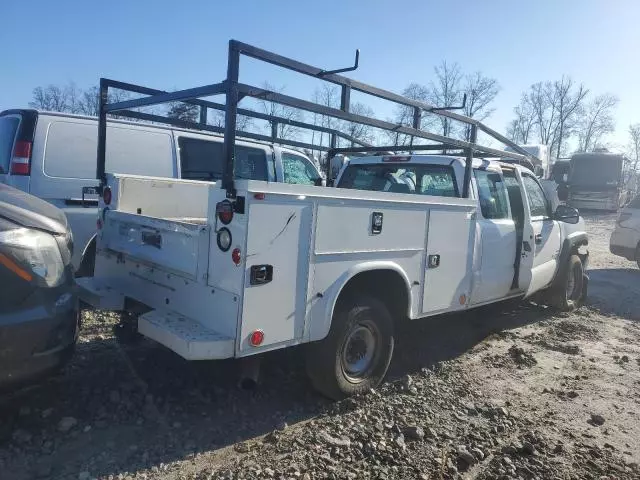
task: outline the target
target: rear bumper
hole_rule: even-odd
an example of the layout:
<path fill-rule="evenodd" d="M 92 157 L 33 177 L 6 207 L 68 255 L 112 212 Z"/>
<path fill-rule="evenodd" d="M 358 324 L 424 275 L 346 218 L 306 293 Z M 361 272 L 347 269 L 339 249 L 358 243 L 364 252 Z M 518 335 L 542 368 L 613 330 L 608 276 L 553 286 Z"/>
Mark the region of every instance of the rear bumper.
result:
<path fill-rule="evenodd" d="M 40 306 L 23 310 L 0 314 L 0 387 L 14 387 L 33 382 L 63 366 L 72 356 L 78 335 L 79 325 L 79 315 L 77 297 L 71 293 L 63 293 L 56 301 L 54 305 Z"/>

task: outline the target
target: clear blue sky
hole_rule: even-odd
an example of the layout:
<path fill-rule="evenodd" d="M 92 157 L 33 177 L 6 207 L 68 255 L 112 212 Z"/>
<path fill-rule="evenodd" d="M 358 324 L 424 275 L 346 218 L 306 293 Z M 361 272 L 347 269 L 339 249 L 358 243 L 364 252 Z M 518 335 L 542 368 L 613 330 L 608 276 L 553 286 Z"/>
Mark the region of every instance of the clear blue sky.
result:
<path fill-rule="evenodd" d="M 80 87 L 92 86 L 103 76 L 164 89 L 185 88 L 219 81 L 225 75 L 227 39 L 233 38 L 329 69 L 350 64 L 355 48 L 361 48 L 361 68 L 352 74 L 355 78 L 399 93 L 411 81 L 427 84 L 433 75 L 433 66 L 443 60 L 459 63 L 465 72 L 479 70 L 499 80 L 502 88 L 495 105 L 497 110 L 486 123 L 503 132 L 522 91 L 535 81 L 554 80 L 566 73 L 596 93 L 612 92 L 620 98 L 614 142 L 625 145 L 628 123 L 640 122 L 640 27 L 640 0 L 545 0 L 525 1 L 503 0 L 404 0 L 240 1 L 111 0 L 102 2 L 75 0 L 34 0 L 27 2 L 1 2 L 0 109 L 27 106 L 34 87 L 51 83 L 62 84 L 72 80 Z M 313 87 L 294 77 L 246 63 L 241 70 L 241 79 L 259 83 L 265 80 L 286 87 L 287 92 L 309 98 Z"/>

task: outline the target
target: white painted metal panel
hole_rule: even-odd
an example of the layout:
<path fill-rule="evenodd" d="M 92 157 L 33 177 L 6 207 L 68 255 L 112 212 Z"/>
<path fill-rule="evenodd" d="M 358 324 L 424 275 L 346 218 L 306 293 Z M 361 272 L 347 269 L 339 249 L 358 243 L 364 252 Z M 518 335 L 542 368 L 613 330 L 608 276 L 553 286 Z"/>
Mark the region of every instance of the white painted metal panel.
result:
<path fill-rule="evenodd" d="M 473 285 L 472 304 L 481 303 L 508 296 L 510 292 L 514 274 L 514 266 L 517 238 L 515 224 L 512 219 L 498 219 L 494 220 L 480 219 L 478 223 L 480 227 L 479 232 L 479 248 L 478 281 Z"/>
<path fill-rule="evenodd" d="M 351 253 L 355 252 L 380 251 L 422 250 L 424 245 L 426 209 L 420 209 L 406 205 L 399 205 L 362 202 L 357 203 L 353 202 L 341 204 L 319 205 L 316 231 L 315 254 Z M 371 225 L 374 212 L 382 214 L 382 231 L 378 234 L 373 234 Z"/>
<path fill-rule="evenodd" d="M 123 257 L 102 249 L 96 256 L 96 272 L 93 278 L 94 284 L 102 289 L 108 288 L 111 296 L 129 297 L 156 310 L 169 310 L 194 320 L 206 328 L 218 332 L 222 335 L 235 338 L 237 329 L 238 309 L 240 299 L 238 295 L 218 288 L 212 288 L 205 283 L 190 280 L 157 267 L 150 266 L 144 263 L 126 256 Z"/>
<path fill-rule="evenodd" d="M 304 199 L 267 195 L 264 200 L 250 199 L 246 255 L 242 317 L 238 346 L 240 354 L 250 354 L 261 350 L 249 345 L 248 339 L 252 331 L 260 329 L 264 331 L 264 342 L 261 349 L 277 344 L 301 338 L 306 314 L 306 302 L 309 261 L 309 247 L 313 214 L 311 202 Z M 250 285 L 250 268 L 257 265 L 270 265 L 273 269 L 273 278 L 269 283 L 258 285 Z"/>
<path fill-rule="evenodd" d="M 235 212 L 232 220 L 227 226 L 218 220 L 216 214 L 216 207 L 217 203 L 226 199 L 226 191 L 212 188 L 209 196 L 208 223 L 211 227 L 211 233 L 209 242 L 208 283 L 211 287 L 219 288 L 237 295 L 241 297 L 243 289 L 244 267 L 246 259 L 247 216 L 248 205 L 245 206 L 245 214 Z M 231 233 L 232 241 L 230 248 L 226 251 L 221 250 L 218 245 L 217 238 L 218 232 L 224 227 Z M 237 265 L 233 262 L 232 255 L 235 248 L 240 250 L 241 263 Z"/>
<path fill-rule="evenodd" d="M 234 339 L 204 327 L 197 321 L 171 311 L 161 311 L 153 310 L 140 316 L 138 320 L 138 329 L 141 334 L 164 345 L 187 360 L 204 360 L 223 359 L 232 357 L 234 352 Z"/>
<path fill-rule="evenodd" d="M 363 272 L 377 270 L 390 270 L 397 273 L 403 280 L 410 294 L 412 301 L 407 313 L 411 319 L 419 316 L 419 305 L 422 295 L 423 259 L 424 249 L 415 250 L 382 252 L 361 252 L 315 255 L 312 260 L 313 275 L 311 288 L 308 294 L 308 304 L 309 312 L 304 335 L 305 340 L 313 341 L 323 339 L 329 331 L 333 305 L 340 291 L 347 282 L 356 275 Z"/>
<path fill-rule="evenodd" d="M 112 177 L 118 184 L 118 193 L 117 204 L 120 211 L 161 218 L 207 218 L 209 189 L 219 189 L 218 184 L 204 182 L 146 177 L 122 176 L 117 175 Z"/>
<path fill-rule="evenodd" d="M 429 225 L 427 235 L 427 258 L 423 288 L 423 299 L 422 310 L 423 314 L 454 310 L 465 308 L 469 298 L 471 277 L 471 268 L 473 261 L 473 246 L 475 230 L 475 212 L 468 210 L 439 210 L 433 207 L 429 213 Z M 429 268 L 429 256 L 439 255 L 439 267 Z M 464 294 L 463 303 L 459 302 Z"/>
<path fill-rule="evenodd" d="M 209 225 L 193 224 L 184 222 L 172 221 L 114 211 L 108 211 L 105 217 L 101 238 L 100 248 L 108 249 L 160 267 L 168 271 L 183 275 L 193 280 L 199 279 L 198 272 L 198 261 L 205 265 L 208 257 L 209 239 Z"/>

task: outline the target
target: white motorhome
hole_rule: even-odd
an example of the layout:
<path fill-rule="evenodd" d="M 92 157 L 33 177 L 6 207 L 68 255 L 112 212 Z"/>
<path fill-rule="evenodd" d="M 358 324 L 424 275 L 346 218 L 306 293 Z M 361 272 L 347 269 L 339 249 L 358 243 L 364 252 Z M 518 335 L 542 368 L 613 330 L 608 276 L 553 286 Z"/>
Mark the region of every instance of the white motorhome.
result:
<path fill-rule="evenodd" d="M 364 392 L 382 382 L 393 354 L 396 322 L 421 319 L 447 312 L 461 311 L 508 299 L 537 297 L 563 311 L 578 308 L 586 296 L 587 235 L 577 210 L 561 205 L 554 211 L 535 174 L 523 166 L 475 157 L 488 155 L 514 157 L 523 161 L 527 157 L 347 112 L 348 104 L 337 110 L 237 82 L 239 58 L 243 54 L 407 106 L 433 112 L 434 107 L 231 40 L 229 48 L 229 74 L 225 82 L 197 89 L 202 95 L 225 92 L 228 122 L 225 133 L 225 169 L 222 181 L 200 182 L 105 172 L 104 151 L 98 150 L 99 176 L 102 180 L 95 277 L 78 279 L 82 299 L 93 306 L 136 314 L 135 330 L 190 360 L 235 358 L 256 359 L 263 352 L 307 343 L 307 370 L 315 387 L 333 399 Z M 410 147 L 417 151 L 463 149 L 465 155 L 371 155 L 347 160 L 334 188 L 234 179 L 232 148 L 235 134 L 234 116 L 241 93 L 441 143 Z M 109 113 L 136 105 L 190 98 L 195 89 L 129 102 L 101 105 Z M 475 120 L 440 109 L 437 114 L 468 123 L 474 137 L 478 128 L 501 140 L 508 140 Z M 357 148 L 357 152 L 380 152 L 383 147 Z M 328 154 L 347 153 L 347 149 L 334 149 Z"/>
<path fill-rule="evenodd" d="M 71 226 L 75 244 L 73 263 L 80 276 L 92 275 L 93 267 L 98 199 L 96 195 L 82 196 L 83 188 L 98 185 L 96 178 L 96 162 L 98 118 L 52 112 L 18 109 L 0 112 L 0 181 L 48 201 L 64 211 Z M 223 136 L 215 134 L 164 126 L 110 119 L 108 124 L 109 138 L 106 160 L 108 171 L 132 174 L 211 181 L 221 179 Z M 321 183 L 321 175 L 315 165 L 301 152 L 289 148 L 248 140 L 239 140 L 236 144 L 237 174 L 240 178 L 312 185 Z"/>
<path fill-rule="evenodd" d="M 529 145 L 519 145 L 519 147 L 534 156 L 533 163 L 535 172 L 537 177 L 543 180 L 549 179 L 551 174 L 551 163 L 549 147 L 547 145 L 539 144 L 533 144 Z M 514 147 L 507 146 L 504 151 L 515 152 Z"/>

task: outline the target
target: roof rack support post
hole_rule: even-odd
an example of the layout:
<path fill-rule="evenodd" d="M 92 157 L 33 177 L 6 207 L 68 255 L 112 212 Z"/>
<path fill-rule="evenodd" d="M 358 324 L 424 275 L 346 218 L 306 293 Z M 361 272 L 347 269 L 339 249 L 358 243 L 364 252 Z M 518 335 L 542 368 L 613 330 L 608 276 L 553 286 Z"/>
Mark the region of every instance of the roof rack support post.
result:
<path fill-rule="evenodd" d="M 278 127 L 279 125 L 277 121 L 272 121 L 271 124 L 271 137 L 274 142 L 278 139 Z"/>
<path fill-rule="evenodd" d="M 224 166 L 222 182 L 222 186 L 226 191 L 227 198 L 235 199 L 236 191 L 234 182 L 235 176 L 235 147 L 238 93 L 239 66 L 240 60 L 240 51 L 237 44 L 234 40 L 230 40 L 229 44 L 227 77 L 226 82 L 226 102 L 223 151 Z"/>
<path fill-rule="evenodd" d="M 413 121 L 412 125 L 414 129 L 418 130 L 420 129 L 421 119 L 421 112 L 420 108 L 414 106 L 413 111 Z M 414 136 L 410 136 L 410 144 L 411 148 L 413 146 Z M 414 151 L 410 151 L 411 154 Z"/>
<path fill-rule="evenodd" d="M 199 123 L 202 125 L 206 125 L 207 123 L 207 107 L 203 105 L 200 105 L 199 119 Z"/>
<path fill-rule="evenodd" d="M 108 100 L 108 82 L 105 78 L 101 78 L 99 87 L 98 110 L 98 128 L 97 151 L 97 165 L 96 178 L 100 180 L 99 193 L 102 193 L 102 189 L 106 182 L 105 168 L 106 160 L 106 153 L 107 115 L 105 107 Z"/>
<path fill-rule="evenodd" d="M 471 176 L 473 165 L 474 152 L 473 148 L 470 147 L 466 149 L 466 156 L 465 169 L 463 189 L 463 198 L 469 198 L 470 194 L 470 188 Z M 475 144 L 477 139 L 477 126 L 473 123 L 470 128 L 469 142 Z"/>

